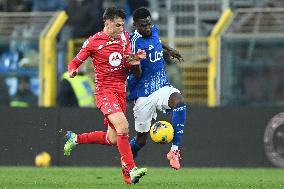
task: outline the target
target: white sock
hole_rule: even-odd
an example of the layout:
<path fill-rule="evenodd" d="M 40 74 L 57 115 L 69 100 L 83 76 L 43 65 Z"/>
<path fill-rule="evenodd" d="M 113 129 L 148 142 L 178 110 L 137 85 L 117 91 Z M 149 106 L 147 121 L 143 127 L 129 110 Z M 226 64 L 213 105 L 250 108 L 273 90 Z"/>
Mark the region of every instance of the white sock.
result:
<path fill-rule="evenodd" d="M 75 139 L 75 143 L 78 144 L 77 139 L 77 135 L 76 133 Z"/>
<path fill-rule="evenodd" d="M 179 148 L 179 147 L 175 145 L 172 145 L 171 149 L 172 151 L 180 149 Z"/>

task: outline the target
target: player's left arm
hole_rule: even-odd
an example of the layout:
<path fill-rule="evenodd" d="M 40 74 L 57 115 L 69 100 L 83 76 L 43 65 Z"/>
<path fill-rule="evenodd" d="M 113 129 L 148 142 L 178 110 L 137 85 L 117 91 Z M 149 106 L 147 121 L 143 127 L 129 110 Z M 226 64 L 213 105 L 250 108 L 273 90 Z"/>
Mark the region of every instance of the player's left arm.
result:
<path fill-rule="evenodd" d="M 181 55 L 177 50 L 170 47 L 163 43 L 162 44 L 162 48 L 168 52 L 170 56 L 179 60 L 179 62 L 184 61 L 183 57 Z"/>

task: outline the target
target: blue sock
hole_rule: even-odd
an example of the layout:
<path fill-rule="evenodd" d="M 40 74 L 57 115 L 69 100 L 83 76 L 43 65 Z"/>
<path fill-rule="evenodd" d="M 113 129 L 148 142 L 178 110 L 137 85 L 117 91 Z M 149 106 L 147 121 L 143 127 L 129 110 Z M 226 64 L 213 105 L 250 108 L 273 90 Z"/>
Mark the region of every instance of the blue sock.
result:
<path fill-rule="evenodd" d="M 133 154 L 133 158 L 136 158 L 138 155 L 138 151 L 146 144 L 142 145 L 137 144 L 137 142 L 136 137 L 133 137 L 130 142 L 131 149 Z"/>
<path fill-rule="evenodd" d="M 172 144 L 179 147 L 183 133 L 185 123 L 186 119 L 186 108 L 187 108 L 185 104 L 181 104 L 172 109 L 172 123 L 174 130 L 174 138 Z"/>

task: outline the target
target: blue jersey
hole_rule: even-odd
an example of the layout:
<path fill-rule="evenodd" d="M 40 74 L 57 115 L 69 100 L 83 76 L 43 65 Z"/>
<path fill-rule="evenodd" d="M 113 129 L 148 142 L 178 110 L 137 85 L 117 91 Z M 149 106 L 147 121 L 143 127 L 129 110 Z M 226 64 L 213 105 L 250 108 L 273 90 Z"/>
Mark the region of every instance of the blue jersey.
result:
<path fill-rule="evenodd" d="M 128 98 L 131 100 L 137 99 L 139 97 L 146 97 L 161 88 L 170 85 L 168 80 L 164 66 L 163 50 L 157 27 L 152 25 L 152 35 L 149 37 L 143 37 L 136 31 L 130 35 L 131 46 L 133 53 L 137 53 L 138 49 L 142 49 L 146 51 L 146 59 L 141 60 L 142 75 L 137 81 L 134 75 L 130 73 L 127 80 L 128 86 L 130 93 Z"/>

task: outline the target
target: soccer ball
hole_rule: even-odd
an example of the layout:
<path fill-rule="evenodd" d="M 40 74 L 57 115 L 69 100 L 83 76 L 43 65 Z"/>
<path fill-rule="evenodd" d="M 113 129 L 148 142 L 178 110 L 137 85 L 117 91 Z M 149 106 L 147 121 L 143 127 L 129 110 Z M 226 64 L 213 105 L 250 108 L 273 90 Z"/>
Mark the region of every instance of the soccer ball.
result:
<path fill-rule="evenodd" d="M 173 139 L 174 134 L 174 130 L 172 126 L 169 122 L 165 121 L 158 121 L 151 126 L 150 131 L 150 135 L 152 140 L 156 143 L 161 144 L 165 144 L 170 143 Z"/>
<path fill-rule="evenodd" d="M 35 165 L 38 167 L 49 167 L 51 162 L 51 157 L 49 153 L 47 152 L 41 152 L 40 154 L 36 155 L 35 160 Z"/>

